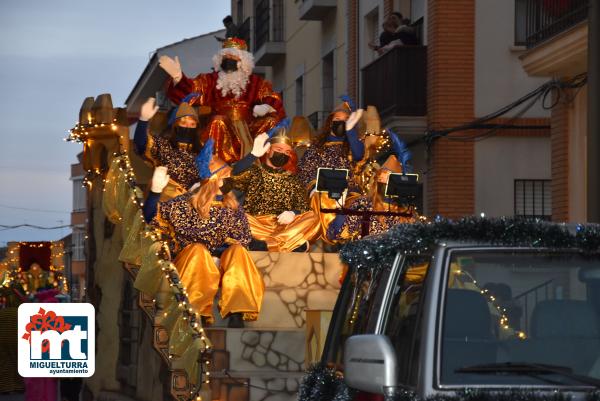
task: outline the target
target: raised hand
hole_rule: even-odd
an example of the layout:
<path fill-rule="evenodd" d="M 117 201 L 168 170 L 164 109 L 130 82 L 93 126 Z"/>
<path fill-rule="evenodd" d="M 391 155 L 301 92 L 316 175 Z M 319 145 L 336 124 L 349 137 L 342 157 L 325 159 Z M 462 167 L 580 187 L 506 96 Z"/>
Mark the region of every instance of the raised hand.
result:
<path fill-rule="evenodd" d="M 159 109 L 160 108 L 156 105 L 156 101 L 155 98 L 151 97 L 141 106 L 139 121 L 148 121 L 156 114 Z"/>
<path fill-rule="evenodd" d="M 268 133 L 262 133 L 255 138 L 253 143 L 253 147 L 251 153 L 254 156 L 258 158 L 262 157 L 270 148 L 271 144 L 267 142 L 269 139 Z"/>
<path fill-rule="evenodd" d="M 174 59 L 168 56 L 164 55 L 159 58 L 159 65 L 173 80 L 176 85 L 181 79 L 183 75 L 180 63 L 178 56 L 177 55 Z"/>
<path fill-rule="evenodd" d="M 167 172 L 167 168 L 163 166 L 155 167 L 153 174 L 151 184 L 151 191 L 155 193 L 162 193 L 163 189 L 167 186 L 170 178 Z"/>
<path fill-rule="evenodd" d="M 349 117 L 346 121 L 345 123 L 345 127 L 346 131 L 348 131 L 352 130 L 361 118 L 363 113 L 363 109 L 357 109 L 357 110 L 351 113 Z"/>

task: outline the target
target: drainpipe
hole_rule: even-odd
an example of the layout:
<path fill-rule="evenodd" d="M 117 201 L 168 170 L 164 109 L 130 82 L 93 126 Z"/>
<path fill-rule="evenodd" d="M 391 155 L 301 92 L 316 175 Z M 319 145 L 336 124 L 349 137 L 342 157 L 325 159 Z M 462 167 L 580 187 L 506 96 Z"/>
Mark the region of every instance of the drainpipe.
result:
<path fill-rule="evenodd" d="M 600 223 L 600 217 L 600 103 L 600 1 L 596 0 L 589 0 L 588 29 L 588 84 L 587 133 L 587 220 L 590 222 Z"/>

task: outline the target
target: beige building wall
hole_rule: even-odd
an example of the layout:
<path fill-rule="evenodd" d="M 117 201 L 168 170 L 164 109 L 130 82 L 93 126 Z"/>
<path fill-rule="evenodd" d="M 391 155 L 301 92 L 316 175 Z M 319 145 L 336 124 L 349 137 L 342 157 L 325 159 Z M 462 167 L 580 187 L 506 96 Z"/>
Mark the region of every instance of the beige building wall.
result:
<path fill-rule="evenodd" d="M 332 9 L 322 21 L 309 21 L 301 20 L 299 10 L 301 2 L 293 0 L 284 0 L 284 33 L 286 54 L 269 67 L 259 67 L 256 72 L 263 73 L 272 82 L 274 89 L 282 92 L 287 115 L 291 117 L 296 115 L 297 109 L 301 109 L 303 115 L 307 116 L 315 112 L 330 111 L 338 102 L 339 96 L 347 92 L 347 62 L 346 39 L 347 1 L 338 0 L 336 9 Z M 232 15 L 235 21 L 239 21 L 238 10 L 243 9 L 244 15 L 242 20 L 253 16 L 253 0 L 243 0 L 243 7 L 239 6 L 238 0 L 232 0 Z M 332 54 L 333 77 L 329 84 L 324 81 L 324 57 Z M 324 86 L 333 88 L 325 92 Z M 329 99 L 323 99 L 326 92 Z M 303 85 L 298 85 L 300 79 Z"/>

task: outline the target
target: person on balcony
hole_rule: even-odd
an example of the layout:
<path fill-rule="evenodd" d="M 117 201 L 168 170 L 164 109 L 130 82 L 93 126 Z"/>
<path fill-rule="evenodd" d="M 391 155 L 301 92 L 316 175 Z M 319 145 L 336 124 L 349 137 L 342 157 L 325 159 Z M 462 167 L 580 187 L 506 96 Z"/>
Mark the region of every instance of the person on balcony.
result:
<path fill-rule="evenodd" d="M 396 201 L 385 196 L 386 187 L 391 173 L 400 173 L 411 170 L 408 161 L 411 156 L 408 150 L 395 134 L 390 132 L 389 134 L 394 143 L 394 154 L 389 155 L 383 164 L 377 171 L 369 189 L 369 193 L 355 198 L 347 202 L 346 207 L 353 210 L 364 211 L 395 212 L 404 215 L 378 216 L 371 216 L 369 223 L 369 235 L 379 234 L 385 232 L 395 225 L 402 223 L 410 223 L 415 222 L 418 216 L 413 206 L 399 205 Z M 337 215 L 328 227 L 327 234 L 327 239 L 332 242 L 342 242 L 359 239 L 363 237 L 362 226 L 363 217 L 359 215 Z"/>
<path fill-rule="evenodd" d="M 310 242 L 318 236 L 320 231 L 319 220 L 310 208 L 306 190 L 296 174 L 297 158 L 291 138 L 288 134 L 289 120 L 286 118 L 266 135 L 262 134 L 255 139 L 255 148 L 263 149 L 262 143 L 270 139 L 270 146 L 262 165 L 254 163 L 263 155 L 252 152 L 234 166 L 234 176 L 224 180 L 226 188 L 239 190 L 245 194 L 244 206 L 254 239 L 264 243 L 265 250 L 276 252 L 307 251 Z"/>
<path fill-rule="evenodd" d="M 187 101 L 180 104 L 177 108 L 173 110 L 169 122 L 170 128 L 164 136 L 156 135 L 148 130 L 149 122 L 158 111 L 155 100 L 152 96 L 141 107 L 139 120 L 134 133 L 134 151 L 147 160 L 155 167 L 164 166 L 169 172 L 169 181 L 165 189 L 161 194 L 161 200 L 164 201 L 185 193 L 200 180 L 195 160 L 202 148 L 202 144 L 198 127 L 198 113 Z M 214 156 L 211 159 L 211 169 L 216 170 L 226 163 Z"/>
<path fill-rule="evenodd" d="M 398 12 L 392 12 L 386 19 L 383 25 L 383 30 L 379 38 L 379 45 L 372 42 L 368 44 L 371 49 L 377 51 L 378 55 L 382 55 L 395 47 L 407 45 L 418 45 L 419 43 L 414 27 L 410 26 L 410 20 L 403 18 L 402 14 Z"/>
<path fill-rule="evenodd" d="M 258 318 L 264 293 L 264 284 L 255 264 L 247 251 L 247 247 L 251 240 L 251 232 L 244 210 L 239 205 L 233 193 L 222 194 L 223 179 L 209 169 L 209 165 L 212 152 L 212 139 L 209 140 L 200 154 L 199 169 L 202 184 L 197 191 L 192 191 L 165 202 L 158 202 L 156 196 L 147 198 L 144 208 L 154 214 L 146 212 L 146 218 L 152 218 L 151 225 L 169 242 L 171 254 L 182 282 L 185 286 L 190 302 L 205 324 L 211 324 L 214 320 L 212 309 L 215 296 L 220 287 L 221 295 L 219 305 L 220 313 L 223 318 L 229 318 L 228 327 L 243 327 L 243 321 L 252 321 Z M 152 192 L 160 194 L 168 181 L 167 171 L 156 169 L 152 181 Z M 225 166 L 226 175 L 231 172 L 231 167 Z M 213 258 L 220 258 L 219 267 Z"/>
<path fill-rule="evenodd" d="M 352 173 L 354 164 L 364 157 L 364 144 L 359 140 L 356 126 L 362 115 L 363 109 L 355 110 L 350 99 L 344 96 L 343 101 L 327 118 L 319 136 L 303 155 L 298 164 L 298 176 L 310 195 L 310 202 L 312 210 L 319 217 L 322 239 L 326 238 L 327 227 L 334 217 L 332 213 L 321 213 L 321 208 L 334 208 L 338 206 L 337 201 L 330 198 L 327 194 L 314 192 L 319 167 L 326 168 L 349 169 L 349 182 L 353 182 Z M 350 197 L 359 192 L 357 187 L 349 187 Z"/>
<path fill-rule="evenodd" d="M 212 73 L 200 74 L 192 80 L 183 74 L 178 58 L 163 56 L 159 57 L 159 64 L 172 79 L 167 92 L 168 97 L 176 104 L 180 103 L 184 97 L 191 93 L 201 94 L 190 104 L 210 108 L 210 121 L 202 133 L 203 142 L 212 137 L 215 142 L 216 155 L 228 164 L 237 161 L 250 152 L 253 139 L 259 134 L 267 131 L 276 125 L 278 121 L 285 117 L 285 112 L 280 94 L 273 91 L 270 82 L 253 73 L 254 64 L 253 55 L 247 51 L 246 41 L 236 38 L 228 38 L 223 43 L 223 48 L 213 57 L 214 69 Z"/>

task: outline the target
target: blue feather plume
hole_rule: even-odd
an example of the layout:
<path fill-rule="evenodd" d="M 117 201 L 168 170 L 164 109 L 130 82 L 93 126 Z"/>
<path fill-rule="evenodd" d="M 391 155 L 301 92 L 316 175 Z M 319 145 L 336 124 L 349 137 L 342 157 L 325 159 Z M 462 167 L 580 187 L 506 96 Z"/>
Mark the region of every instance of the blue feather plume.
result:
<path fill-rule="evenodd" d="M 174 107 L 171 111 L 169 115 L 168 124 L 169 127 L 173 126 L 174 123 L 176 119 L 176 115 L 178 108 L 179 107 Z"/>
<path fill-rule="evenodd" d="M 289 129 L 290 123 L 290 119 L 287 117 L 281 120 L 280 120 L 278 124 L 274 127 L 269 130 L 267 134 L 268 134 L 269 138 L 271 138 L 276 134 L 278 130 L 282 128 Z"/>
<path fill-rule="evenodd" d="M 389 129 L 388 130 L 388 134 L 392 141 L 393 150 L 403 167 L 403 171 L 406 172 L 411 169 L 408 162 L 412 159 L 412 154 L 405 144 L 396 133 Z"/>
<path fill-rule="evenodd" d="M 356 109 L 356 105 L 352 99 L 347 95 L 343 95 L 339 97 L 342 101 L 348 103 L 349 107 L 353 113 Z"/>
<path fill-rule="evenodd" d="M 199 175 L 200 179 L 202 180 L 210 178 L 212 174 L 210 170 L 209 166 L 212 156 L 214 142 L 212 138 L 209 138 L 206 142 L 204 146 L 196 157 L 195 162 Z"/>
<path fill-rule="evenodd" d="M 192 92 L 183 98 L 181 102 L 182 103 L 187 102 L 185 103 L 190 103 L 191 100 L 196 98 L 197 97 L 201 96 L 201 94 L 197 92 Z"/>

